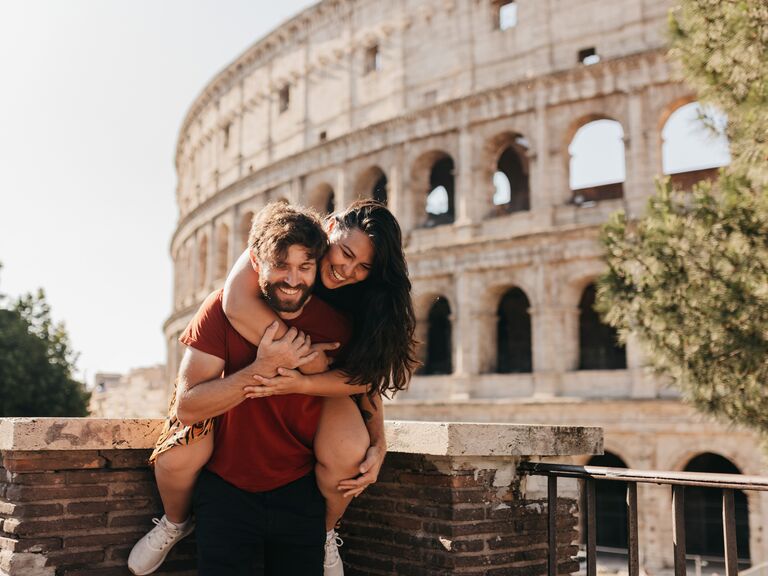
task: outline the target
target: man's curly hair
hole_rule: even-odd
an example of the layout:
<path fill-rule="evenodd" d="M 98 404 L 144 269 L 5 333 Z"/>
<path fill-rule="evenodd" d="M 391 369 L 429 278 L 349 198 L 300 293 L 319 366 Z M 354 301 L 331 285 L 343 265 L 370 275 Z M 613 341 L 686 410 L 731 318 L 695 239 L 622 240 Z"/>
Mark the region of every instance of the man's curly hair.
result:
<path fill-rule="evenodd" d="M 282 201 L 277 201 L 269 204 L 256 214 L 251 227 L 248 240 L 250 248 L 258 259 L 265 262 L 279 262 L 285 259 L 288 249 L 292 245 L 300 245 L 305 247 L 310 257 L 316 259 L 322 258 L 328 247 L 328 239 L 318 214 L 309 208 L 292 206 Z"/>

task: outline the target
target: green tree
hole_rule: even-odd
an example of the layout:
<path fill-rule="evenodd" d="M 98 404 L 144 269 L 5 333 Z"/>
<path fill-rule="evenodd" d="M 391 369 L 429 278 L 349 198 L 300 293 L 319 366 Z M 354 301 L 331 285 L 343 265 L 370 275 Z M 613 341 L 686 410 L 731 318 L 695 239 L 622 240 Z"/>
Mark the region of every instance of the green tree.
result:
<path fill-rule="evenodd" d="M 45 299 L 43 291 L 39 290 L 37 294 L 30 294 L 20 297 L 7 308 L 5 296 L 0 295 L 0 416 L 6 417 L 37 416 L 87 416 L 89 395 L 82 383 L 74 379 L 73 373 L 76 356 L 70 346 L 68 336 L 62 324 L 54 324 L 50 315 L 50 308 Z"/>
<path fill-rule="evenodd" d="M 615 214 L 602 230 L 608 271 L 599 283 L 597 308 L 623 337 L 633 332 L 648 351 L 653 365 L 670 378 L 696 407 L 704 411 L 756 429 L 768 438 L 768 296 L 768 98 L 768 3 L 745 0 L 683 0 L 671 13 L 672 55 L 687 82 L 697 90 L 700 101 L 726 112 L 732 161 L 714 184 L 700 184 L 689 194 L 673 190 L 668 180 L 661 182 L 643 217 L 631 221 L 624 212 Z"/>

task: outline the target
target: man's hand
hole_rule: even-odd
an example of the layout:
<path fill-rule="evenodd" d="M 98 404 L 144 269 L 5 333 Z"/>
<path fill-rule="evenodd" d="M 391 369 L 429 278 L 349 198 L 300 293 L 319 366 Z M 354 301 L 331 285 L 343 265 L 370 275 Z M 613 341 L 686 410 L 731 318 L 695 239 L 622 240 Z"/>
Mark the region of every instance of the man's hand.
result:
<path fill-rule="evenodd" d="M 257 358 L 263 365 L 272 367 L 271 373 L 275 373 L 278 367 L 297 368 L 311 362 L 317 357 L 318 353 L 313 351 L 310 337 L 292 326 L 281 339 L 273 340 L 279 326 L 277 320 L 267 328 L 258 346 Z"/>
<path fill-rule="evenodd" d="M 354 478 L 343 480 L 339 483 L 337 489 L 343 492 L 344 497 L 355 497 L 362 493 L 368 486 L 376 482 L 380 470 L 386 454 L 386 450 L 381 445 L 372 445 L 368 449 L 364 460 L 359 467 L 360 475 Z"/>

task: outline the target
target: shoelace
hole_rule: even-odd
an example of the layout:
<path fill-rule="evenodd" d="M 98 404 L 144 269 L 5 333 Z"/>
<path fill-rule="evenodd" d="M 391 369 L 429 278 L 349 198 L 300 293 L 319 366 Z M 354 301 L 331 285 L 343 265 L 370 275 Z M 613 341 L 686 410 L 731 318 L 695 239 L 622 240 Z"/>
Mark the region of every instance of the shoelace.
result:
<path fill-rule="evenodd" d="M 155 548 L 161 550 L 171 544 L 178 531 L 161 519 L 153 518 L 152 522 L 161 529 L 159 530 L 153 529 L 148 536 L 148 543 Z"/>
<path fill-rule="evenodd" d="M 343 545 L 343 540 L 339 537 L 337 533 L 334 533 L 333 537 L 326 541 L 325 550 L 326 550 L 325 565 L 333 565 L 340 560 L 340 556 L 337 548 Z M 329 545 L 335 542 L 335 546 Z"/>

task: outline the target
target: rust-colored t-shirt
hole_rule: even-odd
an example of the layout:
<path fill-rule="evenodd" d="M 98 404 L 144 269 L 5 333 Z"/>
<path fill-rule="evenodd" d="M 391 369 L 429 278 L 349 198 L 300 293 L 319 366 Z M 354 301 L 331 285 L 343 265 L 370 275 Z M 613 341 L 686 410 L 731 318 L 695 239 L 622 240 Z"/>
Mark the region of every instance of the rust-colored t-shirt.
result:
<path fill-rule="evenodd" d="M 217 418 L 214 436 L 214 452 L 206 467 L 228 482 L 246 491 L 257 492 L 271 490 L 289 483 L 309 473 L 314 465 L 313 441 L 321 411 L 322 397 L 292 394 L 258 399 L 247 399 Z M 234 373 L 252 363 L 256 356 L 257 349 L 234 329 L 225 316 L 222 304 L 223 289 L 208 296 L 180 338 L 181 342 L 196 349 L 223 359 L 225 363 L 224 376 Z M 285 321 L 288 325 L 297 327 L 311 336 L 313 342 L 340 342 L 343 348 L 351 335 L 349 320 L 317 297 L 312 297 L 298 318 Z"/>

